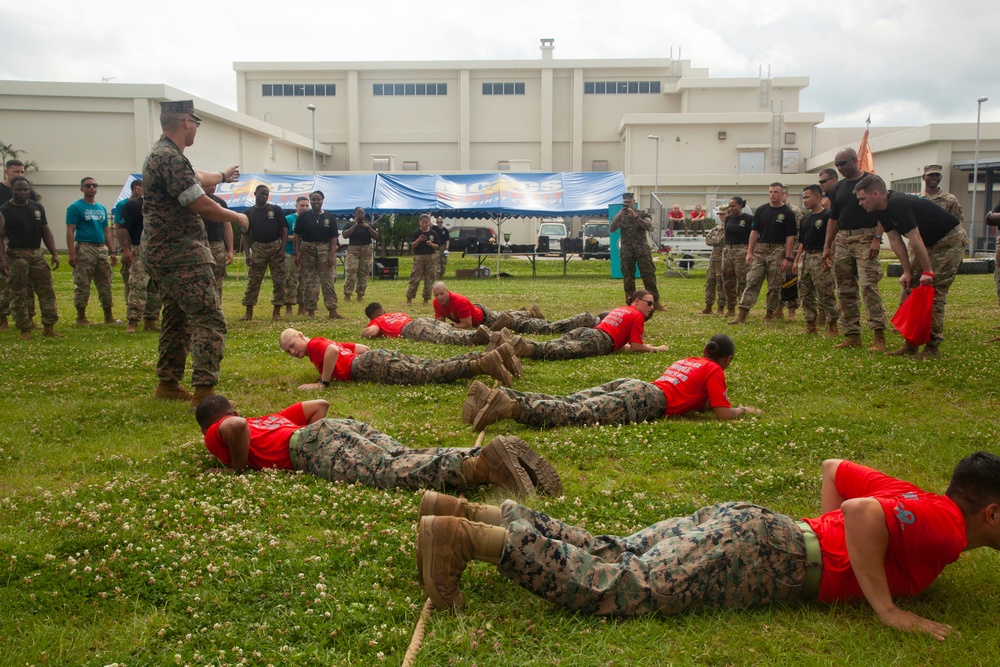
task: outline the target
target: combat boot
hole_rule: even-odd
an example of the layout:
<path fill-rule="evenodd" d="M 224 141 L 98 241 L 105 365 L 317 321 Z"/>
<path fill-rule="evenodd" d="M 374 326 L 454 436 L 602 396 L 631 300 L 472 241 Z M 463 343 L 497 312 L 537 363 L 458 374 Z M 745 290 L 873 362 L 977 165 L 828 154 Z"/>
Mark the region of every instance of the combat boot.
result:
<path fill-rule="evenodd" d="M 771 310 L 766 310 L 765 316 L 763 320 L 764 324 L 768 325 L 772 324 L 775 318 L 775 311 Z"/>
<path fill-rule="evenodd" d="M 510 340 L 510 344 L 513 349 L 515 354 L 520 358 L 533 358 L 536 348 L 536 343 L 530 341 L 525 339 L 521 336 L 517 335 Z"/>
<path fill-rule="evenodd" d="M 19 338 L 22 340 L 30 340 L 32 337 L 32 328 L 29 328 L 21 330 Z"/>
<path fill-rule="evenodd" d="M 472 340 L 475 344 L 482 345 L 488 345 L 491 341 L 491 331 L 484 325 L 479 325 L 473 335 Z"/>
<path fill-rule="evenodd" d="M 527 473 L 537 493 L 546 495 L 557 496 L 562 495 L 562 486 L 560 478 L 553 465 L 535 451 L 521 438 L 514 436 L 500 436 L 506 439 L 507 443 L 514 448 L 518 461 Z"/>
<path fill-rule="evenodd" d="M 438 609 L 463 609 L 464 599 L 458 588 L 459 581 L 469 562 L 475 560 L 497 564 L 502 555 L 506 540 L 506 529 L 453 516 L 426 516 L 420 519 L 416 544 L 417 566 L 427 595 Z"/>
<path fill-rule="evenodd" d="M 725 306 L 721 303 L 719 303 L 717 307 L 716 314 L 720 316 L 723 315 L 723 314 L 725 310 Z"/>
<path fill-rule="evenodd" d="M 515 494 L 516 497 L 521 498 L 534 493 L 534 487 L 528 474 L 518 461 L 516 445 L 507 438 L 500 436 L 495 438 L 482 448 L 477 456 L 470 456 L 463 461 L 463 472 L 466 484 L 470 488 L 481 485 L 498 485 Z"/>
<path fill-rule="evenodd" d="M 181 387 L 177 381 L 169 380 L 160 380 L 154 392 L 154 397 L 158 399 L 169 400 L 188 401 L 192 399 L 192 394 Z"/>
<path fill-rule="evenodd" d="M 328 319 L 334 320 L 347 319 L 343 316 L 338 313 L 337 308 L 334 308 L 328 311 Z"/>
<path fill-rule="evenodd" d="M 464 423 L 471 424 L 478 413 L 486 404 L 491 394 L 491 389 L 479 380 L 474 380 L 470 386 L 467 393 L 467 397 L 462 407 L 461 418 Z"/>
<path fill-rule="evenodd" d="M 162 330 L 157 319 L 153 318 L 145 318 L 143 322 L 143 331 L 158 332 Z"/>
<path fill-rule="evenodd" d="M 315 311 L 313 310 L 306 310 L 306 315 L 309 319 L 313 319 L 315 316 Z"/>
<path fill-rule="evenodd" d="M 500 347 L 502 345 L 512 339 L 511 333 L 508 329 L 504 328 L 499 331 L 489 331 L 489 342 L 483 352 L 489 352 Z"/>
<path fill-rule="evenodd" d="M 489 327 L 493 331 L 498 331 L 514 323 L 514 318 L 509 312 L 502 312 Z"/>
<path fill-rule="evenodd" d="M 476 414 L 471 423 L 473 430 L 477 432 L 502 419 L 515 419 L 521 415 L 521 405 L 506 395 L 502 389 L 493 389 L 482 408 Z"/>
<path fill-rule="evenodd" d="M 874 330 L 874 342 L 868 349 L 869 351 L 876 352 L 886 352 L 886 343 L 884 330 Z"/>
<path fill-rule="evenodd" d="M 424 492 L 419 507 L 419 517 L 430 516 L 451 516 L 463 518 L 472 521 L 495 526 L 502 526 L 500 507 L 491 505 L 472 503 L 465 499 L 429 490 Z"/>
<path fill-rule="evenodd" d="M 254 306 L 246 306 L 246 310 L 245 314 L 241 319 L 248 322 L 253 320 L 253 316 Z"/>
<path fill-rule="evenodd" d="M 351 294 L 346 294 L 345 292 L 344 297 L 344 301 L 346 302 L 350 302 L 351 300 Z M 360 297 L 359 300 L 360 302 Z"/>
<path fill-rule="evenodd" d="M 805 334 L 818 334 L 817 326 L 815 321 L 807 321 L 805 325 Z"/>
<path fill-rule="evenodd" d="M 908 356 L 916 354 L 919 348 L 906 340 L 901 348 L 891 351 L 884 352 L 888 356 Z"/>
<path fill-rule="evenodd" d="M 114 325 L 121 324 L 121 321 L 113 317 L 111 306 L 103 308 L 104 318 L 104 324 L 110 325 Z"/>
<path fill-rule="evenodd" d="M 486 374 L 500 381 L 501 385 L 508 386 L 512 383 L 512 378 L 509 371 L 503 363 L 503 358 L 499 350 L 494 350 L 486 353 L 478 359 L 470 361 L 470 367 L 473 373 L 477 375 Z"/>
<path fill-rule="evenodd" d="M 285 310 L 285 316 L 289 318 L 293 316 L 293 306 L 291 305 L 286 305 Z"/>
<path fill-rule="evenodd" d="M 833 346 L 834 349 L 838 349 L 857 348 L 862 346 L 861 336 L 858 334 L 854 334 L 850 335 L 846 335 L 843 341 Z"/>
<path fill-rule="evenodd" d="M 125 333 L 128 334 L 137 334 L 138 330 L 139 321 L 134 319 L 129 319 L 126 326 Z"/>
<path fill-rule="evenodd" d="M 732 318 L 736 317 L 736 311 L 735 307 L 734 307 L 726 309 L 725 317 Z"/>
<path fill-rule="evenodd" d="M 703 310 L 699 311 L 695 314 L 702 315 L 711 315 L 713 312 L 713 308 L 711 304 L 706 304 Z"/>
<path fill-rule="evenodd" d="M 303 304 L 299 304 L 297 309 L 297 313 L 300 317 L 306 313 L 306 310 Z"/>
<path fill-rule="evenodd" d="M 787 318 L 790 321 L 795 321 L 797 318 L 796 313 L 797 315 L 797 309 L 794 307 L 788 307 Z"/>
<path fill-rule="evenodd" d="M 748 314 L 750 310 L 749 308 L 740 307 L 736 316 L 732 319 L 727 322 L 727 324 L 734 325 L 746 323 L 745 322 Z"/>
<path fill-rule="evenodd" d="M 5 316 L 0 316 L 0 331 L 9 331 L 10 327 L 8 321 L 8 317 L 4 315 Z"/>
<path fill-rule="evenodd" d="M 823 335 L 825 337 L 833 337 L 839 335 L 838 325 L 836 321 L 832 321 L 827 323 L 825 331 Z"/>
<path fill-rule="evenodd" d="M 77 308 L 77 318 L 75 322 L 77 326 L 90 326 L 92 323 L 87 319 L 86 312 L 86 308 Z"/>
<path fill-rule="evenodd" d="M 496 348 L 501 355 L 503 364 L 512 375 L 519 378 L 523 376 L 523 367 L 521 362 L 508 341 Z"/>
<path fill-rule="evenodd" d="M 281 321 L 281 313 L 282 309 L 280 305 L 274 305 L 272 313 L 272 321 Z"/>
<path fill-rule="evenodd" d="M 780 321 L 785 319 L 783 307 L 780 307 L 773 312 L 772 320 L 776 321 Z"/>
<path fill-rule="evenodd" d="M 927 343 L 922 351 L 912 357 L 917 360 L 923 360 L 938 359 L 941 355 L 939 349 L 939 345 L 934 343 Z"/>
<path fill-rule="evenodd" d="M 55 331 L 54 324 L 43 324 L 43 337 L 61 338 L 65 338 L 65 336 Z"/>
<path fill-rule="evenodd" d="M 528 313 L 534 318 L 539 319 L 546 319 L 543 313 L 537 305 L 531 304 L 527 309 Z"/>
<path fill-rule="evenodd" d="M 196 409 L 200 402 L 204 399 L 215 394 L 214 386 L 210 385 L 193 385 L 194 392 L 191 397 L 190 406 L 192 410 Z"/>

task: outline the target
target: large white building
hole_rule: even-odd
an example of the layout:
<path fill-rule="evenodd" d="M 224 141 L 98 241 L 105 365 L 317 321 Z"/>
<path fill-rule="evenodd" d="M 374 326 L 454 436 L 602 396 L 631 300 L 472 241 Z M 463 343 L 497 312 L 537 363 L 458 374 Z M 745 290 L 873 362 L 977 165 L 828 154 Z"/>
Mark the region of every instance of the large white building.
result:
<path fill-rule="evenodd" d="M 369 172 L 620 171 L 645 206 L 654 190 L 660 203 L 710 207 L 737 193 L 762 204 L 769 183 L 778 179 L 795 189 L 816 181 L 817 171 L 832 164 L 836 150 L 859 144 L 864 128 L 824 129 L 822 110 L 801 110 L 799 93 L 810 84 L 808 77 L 717 78 L 681 59 L 558 60 L 551 40 L 543 40 L 538 60 L 385 62 L 236 63 L 237 112 L 196 97 L 195 105 L 206 121 L 189 153 L 195 166 L 213 170 L 238 161 L 244 172 L 309 173 L 312 169 L 313 125 L 320 173 Z M 105 185 L 98 199 L 109 206 L 128 174 L 139 170 L 150 145 L 158 137 L 158 101 L 193 97 L 164 85 L 42 83 L 0 81 L 0 141 L 13 144 L 41 166 L 34 178 L 54 222 L 61 222 L 61 211 L 78 196 L 77 183 L 89 174 Z M 896 189 L 916 191 L 923 164 L 938 163 L 946 167 L 942 185 L 970 209 L 975 123 L 870 129 L 876 169 Z M 1000 160 L 1000 122 L 981 126 L 980 162 Z M 981 171 L 977 209 L 992 200 Z"/>

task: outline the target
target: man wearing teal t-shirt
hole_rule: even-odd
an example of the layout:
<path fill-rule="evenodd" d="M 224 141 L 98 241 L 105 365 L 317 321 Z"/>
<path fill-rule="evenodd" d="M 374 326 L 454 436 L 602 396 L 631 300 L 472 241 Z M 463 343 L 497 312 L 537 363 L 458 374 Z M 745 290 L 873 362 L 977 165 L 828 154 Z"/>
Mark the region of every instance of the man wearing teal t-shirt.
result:
<path fill-rule="evenodd" d="M 70 264 L 73 268 L 74 288 L 74 305 L 77 311 L 76 325 L 85 326 L 91 324 L 85 314 L 90 295 L 90 282 L 94 282 L 97 289 L 106 324 L 121 324 L 112 315 L 112 267 L 118 263 L 113 246 L 107 211 L 104 206 L 96 202 L 98 184 L 91 176 L 81 179 L 82 198 L 69 206 L 66 213 L 67 243 Z"/>

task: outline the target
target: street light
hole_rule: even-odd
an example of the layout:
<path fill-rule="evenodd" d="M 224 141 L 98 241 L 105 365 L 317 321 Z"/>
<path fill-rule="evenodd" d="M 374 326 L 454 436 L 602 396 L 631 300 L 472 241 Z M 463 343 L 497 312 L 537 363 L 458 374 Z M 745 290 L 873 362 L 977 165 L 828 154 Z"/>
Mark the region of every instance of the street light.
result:
<path fill-rule="evenodd" d="M 978 185 L 978 168 L 981 114 L 981 108 L 983 103 L 988 101 L 988 97 L 982 97 L 977 100 L 977 114 L 976 137 L 974 159 L 974 174 L 972 200 L 972 212 L 970 216 L 970 239 L 969 256 L 972 257 L 974 252 L 975 224 L 977 214 L 976 209 L 976 204 Z"/>
<path fill-rule="evenodd" d="M 315 183 L 316 175 L 316 131 L 315 118 L 316 106 L 310 103 L 306 108 L 311 112 L 312 120 L 312 172 L 313 180 Z"/>
<path fill-rule="evenodd" d="M 658 176 L 659 172 L 658 161 L 660 137 L 656 135 L 647 135 L 647 139 L 655 140 L 656 144 L 655 161 L 654 189 L 650 196 L 650 209 L 653 209 L 653 201 L 656 190 L 658 190 Z"/>

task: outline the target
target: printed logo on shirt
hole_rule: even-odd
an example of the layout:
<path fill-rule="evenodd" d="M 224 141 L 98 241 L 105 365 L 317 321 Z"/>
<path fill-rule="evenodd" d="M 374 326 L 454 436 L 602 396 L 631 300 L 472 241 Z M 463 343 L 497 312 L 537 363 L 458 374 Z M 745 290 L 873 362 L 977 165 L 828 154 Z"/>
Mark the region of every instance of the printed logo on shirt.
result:
<path fill-rule="evenodd" d="M 823 224 L 823 223 L 822 219 L 818 218 L 814 221 L 814 225 L 817 230 L 821 228 Z"/>
<path fill-rule="evenodd" d="M 295 424 L 286 418 L 279 415 L 269 415 L 262 417 L 252 418 L 248 420 L 255 427 L 264 430 L 274 430 L 285 427 L 296 427 Z"/>
<path fill-rule="evenodd" d="M 35 209 L 34 214 L 35 219 L 40 221 L 42 216 L 41 213 L 41 211 L 36 210 Z"/>
<path fill-rule="evenodd" d="M 777 218 L 775 219 L 779 222 L 783 222 L 784 218 L 785 218 L 784 214 L 778 214 Z"/>
<path fill-rule="evenodd" d="M 268 218 L 273 220 L 275 216 L 273 211 L 268 210 L 267 215 Z"/>
<path fill-rule="evenodd" d="M 900 529 L 905 530 L 906 525 L 912 525 L 915 521 L 915 517 L 913 513 L 905 509 L 904 503 L 900 499 L 897 503 L 894 509 L 895 516 L 900 523 Z M 916 494 L 912 492 L 906 492 L 902 497 L 908 500 L 917 500 L 918 498 Z"/>

